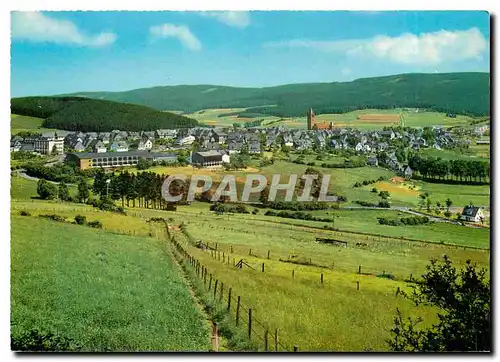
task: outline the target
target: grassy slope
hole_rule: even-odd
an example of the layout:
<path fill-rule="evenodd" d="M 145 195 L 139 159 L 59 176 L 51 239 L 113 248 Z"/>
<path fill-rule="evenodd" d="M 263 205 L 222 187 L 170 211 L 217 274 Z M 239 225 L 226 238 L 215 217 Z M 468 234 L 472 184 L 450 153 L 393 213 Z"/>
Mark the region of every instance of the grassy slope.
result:
<path fill-rule="evenodd" d="M 76 340 L 88 351 L 208 350 L 208 331 L 165 247 L 158 240 L 109 234 L 82 226 L 62 224 L 31 217 L 12 216 L 11 269 L 11 317 L 13 325 L 13 333 L 34 328 L 56 332 Z"/>
<path fill-rule="evenodd" d="M 335 233 L 303 226 L 325 224 L 263 216 L 261 211 L 259 215 L 230 215 L 216 216 L 208 210 L 208 204 L 196 203 L 173 212 L 138 209 L 130 209 L 127 216 L 100 211 L 85 205 L 41 201 L 13 202 L 14 213 L 24 209 L 34 214 L 50 212 L 65 216 L 70 220 L 77 214 L 85 214 L 89 220 L 101 220 L 107 230 L 144 236 L 151 232 L 161 238 L 161 230 L 151 230 L 143 220 L 153 216 L 173 218 L 173 224 L 187 223 L 189 232 L 197 239 L 219 244 L 219 249 L 236 259 L 242 258 L 259 270 L 261 261 L 266 263 L 266 273 L 245 269 L 240 271 L 224 266 L 198 250 L 191 250 L 226 287 L 232 286 L 234 295 L 241 295 L 244 307 L 252 307 L 254 317 L 269 324 L 270 328 L 279 328 L 280 341 L 287 345 L 299 344 L 301 350 L 345 350 L 384 349 L 395 308 L 400 307 L 406 315 L 423 315 L 428 323 L 434 316 L 429 309 L 416 309 L 394 296 L 395 288 L 405 288 L 405 283 L 355 274 L 359 265 L 363 265 L 363 272 L 379 274 L 383 271 L 393 274 L 400 280 L 410 274 L 417 275 L 421 273 L 430 258 L 446 254 L 461 265 L 469 258 L 483 266 L 489 267 L 489 252 L 449 247 L 437 244 L 424 244 L 395 241 L 374 241 L 355 236 L 348 236 L 349 248 L 340 248 L 313 243 L 316 236 L 339 237 Z M 378 230 L 376 223 L 376 215 L 397 216 L 395 211 L 359 211 L 336 211 L 339 227 L 361 231 L 377 230 L 381 233 L 403 232 L 407 236 L 422 235 L 425 226 L 415 226 L 410 230 L 387 226 Z M 450 242 L 456 242 L 460 237 L 464 243 L 476 245 L 481 239 L 483 247 L 487 242 L 488 232 L 449 225 L 435 224 L 436 229 L 426 235 L 430 238 L 434 234 Z M 278 262 L 278 258 L 286 259 L 292 254 L 328 267 L 334 264 L 333 270 Z M 325 274 L 325 287 L 319 288 L 319 273 Z M 357 241 L 367 243 L 368 247 L 358 248 L 353 246 Z M 361 291 L 356 291 L 356 280 L 361 282 Z M 292 269 L 297 275 L 293 282 L 290 277 Z M 254 325 L 256 336 L 261 327 Z M 270 249 L 271 260 L 265 259 Z M 254 256 L 247 255 L 250 247 Z M 229 253 L 232 244 L 234 253 Z M 283 221 L 297 224 L 289 225 Z"/>
<path fill-rule="evenodd" d="M 41 133 L 46 132 L 53 130 L 54 129 L 44 128 L 42 126 L 44 119 L 40 118 L 25 116 L 15 114 L 11 114 L 11 134 L 13 135 L 23 131 L 28 131 L 37 132 Z"/>

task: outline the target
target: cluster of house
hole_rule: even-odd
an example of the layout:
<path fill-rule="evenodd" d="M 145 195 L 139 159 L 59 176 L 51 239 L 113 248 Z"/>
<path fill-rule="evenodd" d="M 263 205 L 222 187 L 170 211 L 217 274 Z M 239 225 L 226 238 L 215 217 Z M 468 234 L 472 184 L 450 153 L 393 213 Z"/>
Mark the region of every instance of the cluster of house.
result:
<path fill-rule="evenodd" d="M 64 146 L 65 132 L 49 132 L 34 136 L 22 137 L 17 135 L 13 137 L 10 142 L 10 152 L 16 152 L 21 151 L 40 154 L 48 155 L 56 153 L 61 155 L 64 151 Z"/>

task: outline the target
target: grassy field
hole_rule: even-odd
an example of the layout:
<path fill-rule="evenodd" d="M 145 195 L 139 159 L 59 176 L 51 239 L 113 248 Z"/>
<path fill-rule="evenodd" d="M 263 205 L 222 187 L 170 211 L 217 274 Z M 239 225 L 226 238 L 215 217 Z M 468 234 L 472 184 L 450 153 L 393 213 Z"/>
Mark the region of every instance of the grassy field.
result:
<path fill-rule="evenodd" d="M 90 232 L 123 240 L 145 240 L 124 245 L 128 254 L 137 254 L 136 248 L 154 243 L 152 239 L 138 238 L 149 234 L 162 239 L 163 231 L 146 223 L 150 217 L 162 217 L 171 219 L 171 226 L 185 223 L 190 234 L 196 239 L 215 245 L 233 259 L 243 259 L 256 269 L 238 270 L 211 258 L 207 253 L 188 245 L 189 251 L 205 264 L 216 279 L 233 288 L 233 295 L 241 295 L 243 306 L 253 308 L 253 317 L 266 322 L 270 329 L 278 328 L 281 342 L 288 346 L 296 344 L 303 350 L 328 350 L 343 351 L 384 350 L 396 307 L 400 308 L 406 315 L 422 315 L 428 324 L 434 317 L 434 312 L 427 308 L 416 308 L 394 294 L 397 287 L 406 288 L 404 280 L 411 274 L 415 276 L 423 272 L 430 258 L 439 258 L 445 253 L 462 266 L 469 257 L 481 266 L 489 267 L 489 251 L 466 249 L 441 245 L 440 241 L 488 248 L 489 236 L 488 231 L 438 223 L 424 226 L 396 227 L 377 225 L 376 216 L 399 217 L 397 211 L 362 210 L 335 210 L 335 227 L 345 230 L 372 232 L 395 237 L 403 236 L 428 240 L 435 243 L 406 242 L 395 238 L 373 239 L 360 235 L 341 233 L 321 229 L 325 223 L 265 216 L 263 209 L 256 215 L 235 214 L 218 216 L 208 210 L 209 204 L 200 203 L 179 207 L 177 212 L 128 208 L 127 215 L 104 212 L 86 205 L 31 200 L 11 202 L 13 215 L 17 215 L 20 210 L 27 210 L 33 215 L 44 213 L 54 213 L 72 220 L 76 214 L 86 215 L 88 220 L 98 220 L 103 223 L 105 231 L 132 235 L 126 237 L 71 225 L 63 225 L 80 240 L 91 240 L 82 232 Z M 349 247 L 343 248 L 315 243 L 315 237 L 331 237 L 349 242 Z M 13 233 L 24 233 L 21 222 L 34 219 L 13 216 Z M 310 261 L 323 267 L 280 262 L 292 256 L 294 260 Z M 139 253 L 133 266 L 146 261 L 149 265 L 151 256 Z M 115 248 L 107 253 L 108 259 L 116 252 L 122 257 L 121 249 Z M 74 258 L 87 258 L 73 246 Z M 393 275 L 397 280 L 375 277 L 383 273 Z M 186 241 L 185 236 L 174 229 L 178 239 Z M 36 222 L 51 226 L 58 224 L 41 221 L 37 217 Z M 324 286 L 319 283 L 320 273 L 324 273 Z M 61 231 L 57 237 L 68 238 L 67 233 Z M 265 262 L 265 274 L 260 271 L 261 262 Z M 255 325 L 255 339 L 259 336 L 259 327 Z M 356 242 L 366 243 L 365 247 L 355 247 Z M 358 265 L 362 265 L 362 275 L 357 275 Z M 72 256 L 68 261 L 81 266 Z M 356 281 L 360 281 L 360 291 L 356 290 Z M 326 211 L 318 211 L 313 213 L 325 215 Z M 296 279 L 290 278 L 293 269 Z M 150 269 L 157 270 L 154 262 Z"/>
<path fill-rule="evenodd" d="M 463 152 L 453 149 L 444 149 L 438 150 L 433 148 L 429 148 L 421 150 L 420 152 L 423 156 L 440 158 L 447 160 L 456 160 L 454 159 L 468 160 L 475 159 L 485 161 L 489 161 L 489 146 L 486 147 L 479 145 L 476 147 L 472 147 L 472 144 L 471 147 Z"/>
<path fill-rule="evenodd" d="M 207 351 L 209 347 L 208 328 L 164 245 L 161 241 L 149 238 L 112 234 L 82 226 L 58 223 L 33 217 L 24 217 L 13 215 L 11 221 L 11 313 L 12 331 L 14 335 L 35 328 L 42 331 L 49 331 L 72 339 L 88 351 Z"/>
<path fill-rule="evenodd" d="M 43 132 L 48 132 L 54 129 L 43 128 L 42 125 L 44 120 L 40 118 L 11 114 L 11 134 L 13 135 L 23 131 L 29 131 L 42 133 Z"/>
<path fill-rule="evenodd" d="M 242 303 L 251 308 L 254 317 L 267 322 L 270 329 L 279 328 L 282 341 L 289 346 L 296 344 L 303 350 L 362 351 L 366 349 L 386 350 L 385 339 L 389 337 L 389 331 L 396 306 L 406 315 L 422 315 L 428 322 L 433 320 L 433 310 L 413 307 L 394 295 L 396 287 L 405 288 L 404 278 L 422 273 L 430 258 L 439 258 L 445 253 L 461 266 L 469 258 L 485 267 L 489 267 L 489 252 L 451 247 L 441 245 L 398 241 L 376 242 L 362 238 L 350 237 L 347 249 L 314 243 L 314 236 L 326 236 L 335 237 L 335 233 L 296 225 L 281 224 L 266 216 L 242 215 L 218 216 L 212 215 L 200 206 L 196 209 L 182 208 L 182 215 L 170 213 L 176 222 L 181 221 L 187 224 L 187 229 L 194 239 L 209 242 L 212 247 L 217 243 L 218 249 L 232 260 L 243 259 L 256 270 L 245 267 L 241 271 L 214 259 L 206 252 L 185 244 L 191 254 L 202 261 L 220 282 L 233 287 L 233 292 L 242 296 Z M 368 218 L 375 229 L 373 220 L 378 212 L 370 211 L 359 213 L 355 210 L 356 217 L 344 215 L 346 224 L 348 219 L 360 220 L 358 225 L 350 224 L 352 229 L 366 229 Z M 309 261 L 322 267 L 280 262 L 295 254 L 294 260 Z M 441 235 L 445 237 L 454 227 L 458 233 L 458 226 L 435 224 L 436 230 L 444 225 Z M 469 230 L 461 229 L 463 244 L 473 244 Z M 376 277 L 382 273 L 395 275 L 394 281 Z M 354 247 L 357 241 L 367 243 L 367 247 Z M 320 273 L 324 273 L 324 286 L 320 284 Z M 358 265 L 362 265 L 363 275 L 357 274 Z M 265 262 L 265 273 L 261 272 L 261 262 Z M 176 237 L 180 240 L 188 241 L 179 233 Z M 416 233 L 406 229 L 407 237 Z M 356 291 L 356 281 L 360 281 L 360 290 Z M 458 239 L 456 234 L 447 240 Z M 487 243 L 483 233 L 483 247 Z M 377 230 L 384 234 L 388 230 Z M 144 212 L 153 215 L 154 211 Z M 292 280 L 292 269 L 295 276 Z"/>
<path fill-rule="evenodd" d="M 350 205 L 357 200 L 362 200 L 375 203 L 379 201 L 378 194 L 370 191 L 375 187 L 378 191 L 387 190 L 391 193 L 390 202 L 396 206 L 408 206 L 417 207 L 420 193 L 428 192 L 433 202 L 439 201 L 443 203 L 449 197 L 455 206 L 463 206 L 472 201 L 475 205 L 490 206 L 490 185 L 477 186 L 463 185 L 449 185 L 413 180 L 403 183 L 396 182 L 391 180 L 396 174 L 389 170 L 380 167 L 342 168 L 335 169 L 316 166 L 314 168 L 325 174 L 330 175 L 330 192 L 346 196 Z M 226 174 L 234 174 L 236 178 L 238 189 L 244 184 L 246 175 L 254 173 L 264 174 L 269 181 L 275 173 L 282 175 L 282 182 L 286 182 L 290 174 L 302 175 L 309 166 L 292 163 L 285 161 L 278 161 L 271 165 L 259 169 L 252 167 L 239 171 L 226 172 L 222 170 L 197 169 L 190 166 L 180 167 L 169 167 L 163 166 L 153 167 L 149 171 L 167 175 L 182 174 L 189 176 L 196 174 L 210 175 L 215 182 L 221 181 Z M 365 180 L 375 180 L 382 176 L 387 180 L 354 189 L 353 185 L 357 182 L 361 183 Z M 309 156 L 310 161 L 315 161 L 318 166 L 325 161 L 334 163 L 343 161 L 343 158 L 333 156 L 321 161 L 315 160 L 313 156 Z M 129 168 L 129 172 L 139 172 L 134 168 Z"/>
<path fill-rule="evenodd" d="M 15 177 L 11 177 L 11 199 L 15 200 L 16 199 L 30 199 L 38 196 L 37 191 L 37 181 L 26 179 L 22 177 L 18 177 L 14 176 Z M 77 186 L 73 185 L 67 185 L 71 196 L 77 194 Z"/>
<path fill-rule="evenodd" d="M 400 122 L 396 122 L 390 117 L 386 120 L 368 120 L 358 119 L 359 116 L 375 114 L 380 115 L 399 115 L 402 109 L 366 109 L 364 110 L 358 110 L 341 114 L 320 114 L 315 117 L 317 122 L 334 122 L 335 126 L 340 127 L 351 127 L 364 130 L 381 129 L 387 126 L 398 126 Z M 467 125 L 472 118 L 459 115 L 455 118 L 446 117 L 446 113 L 430 112 L 420 112 L 404 111 L 403 116 L 405 121 L 405 125 L 411 127 L 421 127 L 438 125 L 445 126 L 462 126 Z M 216 117 L 220 114 L 231 112 L 243 111 L 243 109 L 208 109 L 194 113 L 190 116 L 208 124 L 220 126 L 226 126 L 239 121 L 250 121 L 253 119 L 245 119 L 234 117 Z M 307 128 L 307 123 L 306 112 L 304 112 L 304 116 L 287 118 L 270 117 L 258 117 L 264 119 L 263 125 L 275 126 L 282 125 L 291 128 Z"/>

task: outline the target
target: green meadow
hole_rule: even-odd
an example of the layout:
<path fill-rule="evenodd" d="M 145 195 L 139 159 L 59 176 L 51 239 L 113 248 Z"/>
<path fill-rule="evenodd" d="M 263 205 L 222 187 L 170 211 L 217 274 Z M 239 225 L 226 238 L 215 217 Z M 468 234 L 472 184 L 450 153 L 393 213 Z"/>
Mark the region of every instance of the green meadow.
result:
<path fill-rule="evenodd" d="M 164 243 L 157 239 L 120 235 L 77 225 L 44 220 L 39 218 L 12 214 L 11 222 L 11 333 L 15 336 L 32 329 L 61 335 L 72 340 L 81 346 L 83 351 L 99 352 L 104 351 L 207 351 L 209 347 L 208 327 L 188 290 Z"/>
<path fill-rule="evenodd" d="M 11 134 L 14 135 L 20 132 L 30 131 L 33 132 L 37 132 L 41 133 L 46 132 L 53 130 L 54 129 L 44 128 L 42 126 L 44 120 L 40 118 L 25 116 L 21 115 L 11 114 Z"/>

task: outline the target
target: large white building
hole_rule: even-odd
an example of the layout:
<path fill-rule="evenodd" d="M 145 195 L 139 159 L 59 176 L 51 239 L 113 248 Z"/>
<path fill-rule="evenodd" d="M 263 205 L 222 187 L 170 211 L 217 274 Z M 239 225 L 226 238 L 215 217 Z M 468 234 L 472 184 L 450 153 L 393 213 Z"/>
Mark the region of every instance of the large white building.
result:
<path fill-rule="evenodd" d="M 56 131 L 52 134 L 45 134 L 35 139 L 34 140 L 34 148 L 35 152 L 42 154 L 49 155 L 56 151 L 57 154 L 62 154 L 64 151 L 64 137 L 58 135 Z"/>

